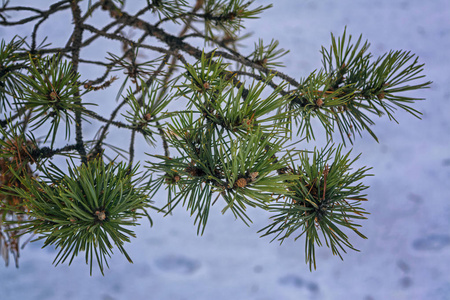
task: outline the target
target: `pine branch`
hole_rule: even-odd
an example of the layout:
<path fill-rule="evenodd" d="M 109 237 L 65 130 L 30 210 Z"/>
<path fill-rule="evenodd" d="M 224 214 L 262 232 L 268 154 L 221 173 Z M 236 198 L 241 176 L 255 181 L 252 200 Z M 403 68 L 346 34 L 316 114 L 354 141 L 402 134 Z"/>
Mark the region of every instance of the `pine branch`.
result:
<path fill-rule="evenodd" d="M 127 227 L 137 225 L 137 219 L 146 216 L 152 225 L 149 212 L 171 213 L 181 205 L 192 215 L 198 234 L 205 232 L 212 204 L 222 206 L 223 213 L 230 213 L 250 226 L 249 209 L 262 209 L 273 213 L 270 224 L 259 231 L 282 241 L 292 236 L 305 238 L 305 259 L 310 268 L 316 268 L 315 248 L 324 244 L 340 257 L 349 249 L 355 250 L 346 232 L 354 232 L 362 238 L 359 221 L 367 218 L 362 203 L 366 200 L 364 180 L 370 168 L 350 169 L 360 155 L 354 158 L 339 145 L 331 144 L 334 132 L 339 131 L 344 144 L 348 140 L 353 144 L 355 135 L 367 131 L 375 138 L 373 117 L 385 115 L 396 122 L 395 111 L 400 108 L 419 118 L 415 103 L 421 99 L 410 93 L 430 87 L 430 82 L 423 81 L 423 66 L 410 51 L 391 51 L 373 60 L 368 43 L 344 33 L 339 38 L 332 34 L 330 47 L 321 47 L 322 66 L 305 78 L 298 79 L 282 72 L 282 57 L 288 53 L 274 40 L 266 43 L 260 39 L 248 53 L 238 48 L 247 34 L 241 32 L 245 19 L 255 18 L 270 6 L 257 6 L 255 1 L 231 0 L 199 0 L 192 3 L 182 0 L 150 0 L 135 14 L 124 11 L 125 0 L 88 1 L 86 11 L 79 0 L 63 0 L 46 9 L 10 5 L 7 0 L 0 9 L 0 26 L 29 25 L 30 39 L 16 38 L 0 44 L 0 160 L 0 238 L 1 254 L 7 264 L 11 253 L 17 264 L 20 236 L 33 232 L 46 246 L 53 245 L 60 249 L 53 263 L 72 262 L 82 251 L 92 274 L 95 263 L 103 274 L 114 246 L 131 262 L 124 246 L 135 234 Z M 73 23 L 66 45 L 49 48 L 46 39 L 38 39 L 39 28 L 57 12 L 70 11 Z M 297 140 L 311 142 L 317 133 L 312 121 L 317 119 L 324 129 L 329 145 L 321 150 L 298 150 Z M 83 55 L 105 38 L 118 46 L 92 58 Z M 149 161 L 143 164 L 144 174 L 138 174 L 139 164 L 135 159 L 144 152 L 137 145 L 140 138 L 146 141 Z M 102 105 L 113 105 L 110 115 L 86 102 L 88 96 L 102 98 Z M 112 19 L 99 27 L 94 19 L 100 10 L 105 10 Z M 151 199 L 162 189 L 167 190 L 167 200 L 155 207 Z M 97 127 L 97 136 L 87 141 L 86 121 Z M 100 75 L 81 74 L 80 64 L 103 71 Z M 70 158 L 66 165 L 56 166 L 49 160 L 59 156 Z M 8 12 L 29 13 L 27 17 L 10 22 Z M 122 129 L 120 139 L 108 137 L 112 126 Z M 115 90 L 117 97 L 103 97 L 103 90 Z M 204 42 L 204 47 L 196 48 L 198 39 Z M 43 132 L 45 137 L 38 139 L 33 136 Z M 162 144 L 161 153 L 156 152 L 158 143 Z M 171 25 L 180 27 L 173 34 Z M 117 156 L 111 160 L 109 150 Z M 75 127 L 75 138 L 69 135 Z"/>

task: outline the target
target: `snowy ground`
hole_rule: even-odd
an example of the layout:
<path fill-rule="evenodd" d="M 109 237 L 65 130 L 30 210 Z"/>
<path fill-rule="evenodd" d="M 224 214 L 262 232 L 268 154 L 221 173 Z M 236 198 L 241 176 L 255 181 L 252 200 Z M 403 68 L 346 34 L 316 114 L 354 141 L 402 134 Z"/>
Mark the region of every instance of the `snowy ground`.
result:
<path fill-rule="evenodd" d="M 258 211 L 250 212 L 255 225 L 249 228 L 228 214 L 221 216 L 219 206 L 213 210 L 206 232 L 202 237 L 196 236 L 196 230 L 186 212 L 181 208 L 171 217 L 156 216 L 154 228 L 143 225 L 136 229 L 138 236 L 127 248 L 135 264 L 130 264 L 119 254 L 113 257 L 104 277 L 96 273 L 90 278 L 88 268 L 81 257 L 69 267 L 65 265 L 53 267 L 54 250 L 39 250 L 41 244 L 29 244 L 22 253 L 19 269 L 0 267 L 0 300 L 83 299 L 118 300 L 123 299 L 218 300 L 241 299 L 269 300 L 312 299 L 349 299 L 372 300 L 399 299 L 417 300 L 421 299 L 450 300 L 450 120 L 450 3 L 446 0 L 423 1 L 415 0 L 338 1 L 288 0 L 276 2 L 271 10 L 264 13 L 261 19 L 246 23 L 248 31 L 254 32 L 254 38 L 278 39 L 283 47 L 292 51 L 284 60 L 287 67 L 284 72 L 298 78 L 320 67 L 319 47 L 329 45 L 331 31 L 340 36 L 347 24 L 348 32 L 357 37 L 360 33 L 372 43 L 371 51 L 376 56 L 392 49 L 405 49 L 417 54 L 425 65 L 426 79 L 434 82 L 431 88 L 415 95 L 428 98 L 415 106 L 424 113 L 421 121 L 401 112 L 397 114 L 400 126 L 384 118 L 378 121 L 374 129 L 380 140 L 379 144 L 368 136 L 355 142 L 353 153 L 362 153 L 361 162 L 372 167 L 375 176 L 367 179 L 369 200 L 365 207 L 371 214 L 363 224 L 363 232 L 369 240 L 352 239 L 361 252 L 348 252 L 342 261 L 325 248 L 318 251 L 318 270 L 310 272 L 304 261 L 304 241 L 287 241 L 281 246 L 257 235 L 256 231 L 266 225 L 268 216 Z M 11 28 L 0 27 L 0 37 L 9 40 L 17 31 Z M 59 25 L 54 24 L 42 32 L 58 34 Z M 14 6 L 36 1 L 14 0 Z M 256 1 L 262 5 L 271 1 Z"/>

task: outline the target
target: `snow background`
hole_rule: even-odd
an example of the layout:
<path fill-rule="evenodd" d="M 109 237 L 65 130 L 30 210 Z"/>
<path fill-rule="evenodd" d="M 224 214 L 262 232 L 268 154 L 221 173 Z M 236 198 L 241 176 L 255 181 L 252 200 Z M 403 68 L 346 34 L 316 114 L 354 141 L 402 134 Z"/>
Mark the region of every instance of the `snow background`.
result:
<path fill-rule="evenodd" d="M 245 22 L 246 31 L 254 32 L 250 45 L 260 37 L 267 42 L 274 38 L 279 40 L 282 47 L 292 51 L 283 59 L 286 66 L 284 72 L 296 78 L 306 76 L 321 65 L 320 47 L 330 45 L 330 31 L 340 37 L 345 27 L 356 38 L 360 34 L 371 43 L 371 51 L 376 57 L 392 49 L 405 49 L 417 54 L 425 65 L 426 80 L 433 81 L 432 88 L 418 92 L 414 96 L 428 98 L 414 106 L 424 114 L 421 121 L 401 111 L 395 114 L 400 126 L 384 118 L 377 120 L 374 129 L 381 142 L 377 143 L 368 135 L 356 140 L 352 154 L 363 153 L 359 163 L 373 167 L 374 177 L 367 178 L 369 200 L 364 206 L 371 214 L 361 228 L 368 241 L 355 237 L 350 239 L 361 252 L 348 252 L 342 261 L 327 248 L 317 249 L 317 271 L 310 272 L 304 261 L 304 240 L 269 243 L 270 238 L 259 238 L 255 232 L 267 224 L 269 215 L 257 210 L 248 212 L 254 223 L 250 229 L 230 214 L 221 215 L 219 205 L 213 209 L 204 235 L 198 238 L 193 221 L 181 207 L 170 217 L 154 216 L 155 225 L 151 228 L 145 223 L 135 229 L 138 236 L 126 248 L 135 263 L 130 265 L 118 252 L 110 261 L 111 268 L 102 276 L 96 271 L 91 278 L 83 257 L 76 258 L 72 265 L 51 266 L 56 251 L 49 249 L 40 250 L 41 244 L 31 243 L 21 252 L 20 269 L 0 267 L 0 300 L 22 299 L 95 299 L 108 300 L 131 299 L 184 299 L 188 300 L 223 299 L 287 300 L 294 299 L 355 299 L 368 300 L 391 299 L 450 299 L 450 124 L 448 115 L 450 111 L 450 3 L 445 0 L 425 1 L 413 0 L 339 1 L 287 0 L 274 2 L 274 7 L 263 14 L 260 19 Z M 45 23 L 37 36 L 51 35 L 65 42 L 70 15 L 59 14 L 51 23 Z M 0 27 L 0 37 L 8 41 L 16 34 L 30 36 L 28 28 Z M 13 0 L 12 5 L 38 4 L 47 7 L 52 1 Z M 273 1 L 258 0 L 256 4 L 267 4 Z"/>

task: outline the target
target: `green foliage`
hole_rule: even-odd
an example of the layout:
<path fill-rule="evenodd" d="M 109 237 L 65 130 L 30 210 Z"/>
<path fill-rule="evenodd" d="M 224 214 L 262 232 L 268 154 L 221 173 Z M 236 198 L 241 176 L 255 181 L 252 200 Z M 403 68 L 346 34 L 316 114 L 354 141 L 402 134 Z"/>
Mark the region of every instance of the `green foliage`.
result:
<path fill-rule="evenodd" d="M 167 18 L 176 22 L 176 17 L 179 15 L 184 13 L 186 8 L 187 8 L 188 2 L 184 0 L 147 0 L 148 5 L 153 11 L 158 13 L 159 18 L 162 19 L 162 15 Z"/>
<path fill-rule="evenodd" d="M 273 5 L 259 6 L 253 9 L 250 9 L 251 5 L 256 1 L 232 0 L 204 0 L 204 8 L 205 14 L 203 15 L 204 19 L 205 33 L 205 40 L 214 39 L 215 35 L 215 32 L 222 32 L 227 36 L 235 36 L 239 30 L 244 28 L 242 21 L 244 19 L 250 19 L 255 18 L 265 10 L 270 8 Z"/>
<path fill-rule="evenodd" d="M 312 162 L 308 153 L 304 152 L 299 155 L 300 166 L 295 167 L 293 162 L 291 173 L 300 176 L 288 187 L 291 193 L 287 195 L 287 200 L 283 203 L 277 203 L 271 204 L 269 210 L 276 214 L 272 218 L 274 222 L 260 231 L 266 231 L 265 235 L 275 234 L 282 241 L 292 234 L 300 232 L 296 239 L 305 234 L 305 258 L 310 267 L 316 268 L 315 251 L 315 245 L 322 246 L 319 234 L 321 232 L 327 246 L 331 248 L 334 255 L 338 255 L 342 259 L 340 251 L 346 252 L 343 246 L 356 250 L 349 241 L 347 236 L 341 228 L 348 228 L 363 238 L 367 238 L 358 231 L 359 224 L 352 222 L 366 218 L 364 209 L 360 207 L 362 201 L 366 201 L 366 195 L 360 193 L 368 188 L 360 182 L 365 176 L 370 176 L 367 172 L 369 168 L 363 167 L 352 172 L 351 166 L 359 157 L 350 160 L 350 152 L 342 154 L 342 145 L 335 148 L 329 145 L 320 151 L 315 150 L 312 156 Z"/>
<path fill-rule="evenodd" d="M 258 44 L 255 43 L 255 49 L 253 53 L 252 53 L 250 57 L 253 62 L 261 66 L 270 68 L 277 67 L 284 67 L 282 62 L 276 61 L 284 56 L 289 53 L 289 50 L 279 49 L 278 47 L 280 43 L 276 40 L 272 40 L 269 45 L 264 46 L 263 40 L 259 39 Z"/>
<path fill-rule="evenodd" d="M 203 54 L 201 60 L 195 65 L 186 65 L 187 72 L 184 75 L 186 80 L 183 84 L 179 86 L 179 95 L 189 99 L 189 108 L 195 107 L 202 118 L 202 124 L 213 124 L 213 127 L 223 133 L 225 130 L 234 134 L 246 135 L 257 127 L 269 132 L 275 133 L 286 134 L 285 128 L 287 116 L 287 112 L 269 115 L 273 112 L 279 110 L 289 104 L 290 100 L 288 96 L 281 96 L 280 91 L 287 86 L 282 84 L 266 97 L 262 97 L 262 93 L 267 90 L 267 82 L 256 82 L 246 88 L 243 84 L 235 92 L 233 78 L 234 75 L 226 70 L 228 64 L 223 64 L 221 59 L 214 61 L 212 56 L 207 60 Z M 270 76 L 267 80 L 268 82 L 274 77 Z"/>
<path fill-rule="evenodd" d="M 128 104 L 131 110 L 124 115 L 126 119 L 135 129 L 140 131 L 148 143 L 154 145 L 155 139 L 154 137 L 157 133 L 159 127 L 157 123 L 170 116 L 163 111 L 170 102 L 170 98 L 168 97 L 158 98 L 158 94 L 164 87 L 160 84 L 155 82 L 149 87 L 143 80 L 140 85 L 142 92 L 141 97 L 137 98 L 130 87 L 128 91 L 128 95 L 126 98 Z"/>
<path fill-rule="evenodd" d="M 126 227 L 137 225 L 137 219 L 143 216 L 148 216 L 145 208 L 149 206 L 148 201 L 143 189 L 137 187 L 138 181 L 132 177 L 137 173 L 137 166 L 132 169 L 122 163 L 117 164 L 111 163 L 106 164 L 100 159 L 96 159 L 78 167 L 72 163 L 67 174 L 53 164 L 41 171 L 46 175 L 43 180 L 30 177 L 17 177 L 25 188 L 16 188 L 12 191 L 27 201 L 28 214 L 33 218 L 25 222 L 17 229 L 25 229 L 25 233 L 34 233 L 39 235 L 38 239 L 44 239 L 44 247 L 55 245 L 59 250 L 54 262 L 58 264 L 63 263 L 69 258 L 69 265 L 79 253 L 84 251 L 86 261 L 90 266 L 90 271 L 92 275 L 93 260 L 96 260 L 102 274 L 105 266 L 114 246 L 132 262 L 123 245 L 135 236 L 134 232 Z"/>
<path fill-rule="evenodd" d="M 284 141 L 268 135 L 257 129 L 253 134 L 234 139 L 229 135 L 217 135 L 210 129 L 206 130 L 193 126 L 188 131 L 183 124 L 192 119 L 192 115 L 188 120 L 181 118 L 181 122 L 173 122 L 179 126 L 169 125 L 170 131 L 168 138 L 169 144 L 180 152 L 181 156 L 176 158 L 153 156 L 163 161 L 159 163 L 151 163 L 150 168 L 155 171 L 160 172 L 161 176 L 155 182 L 153 188 L 155 193 L 164 183 L 168 185 L 169 193 L 167 208 L 169 213 L 182 201 L 192 215 L 196 214 L 199 221 L 198 231 L 203 233 L 215 193 L 215 201 L 221 196 L 226 204 L 222 212 L 230 209 L 236 217 L 242 219 L 246 224 L 250 220 L 245 211 L 247 206 L 265 208 L 277 195 L 286 191 L 286 183 L 292 176 L 283 174 L 279 175 L 273 173 L 286 167 L 286 156 L 278 159 L 274 156 L 283 148 Z"/>
<path fill-rule="evenodd" d="M 7 100 L 7 95 L 13 96 L 13 99 L 17 98 L 17 91 L 21 90 L 21 76 L 20 70 L 27 67 L 27 63 L 19 58 L 17 52 L 21 50 L 24 43 L 24 39 L 18 39 L 15 36 L 8 44 L 2 39 L 0 46 L 0 113 L 4 111 L 7 107 L 11 109 L 11 103 Z"/>
<path fill-rule="evenodd" d="M 361 203 L 366 200 L 364 180 L 370 168 L 351 169 L 359 155 L 352 159 L 350 151 L 344 153 L 343 146 L 331 143 L 335 131 L 339 131 L 344 144 L 365 130 L 378 140 L 372 129 L 372 117 L 386 115 L 393 121 L 395 109 L 402 109 L 419 118 L 420 114 L 413 106 L 419 99 L 409 94 L 428 87 L 431 83 L 423 81 L 423 66 L 409 51 L 391 51 L 374 60 L 361 36 L 355 42 L 345 30 L 341 37 L 331 36 L 330 48 L 322 47 L 322 67 L 299 81 L 281 72 L 283 56 L 288 53 L 274 40 L 267 44 L 260 39 L 250 51 L 237 48 L 245 37 L 243 20 L 256 17 L 272 5 L 258 6 L 256 1 L 230 0 L 147 0 L 142 9 L 133 15 L 126 12 L 127 0 L 101 0 L 94 3 L 77 1 L 55 3 L 46 10 L 10 5 L 8 1 L 0 8 L 0 24 L 11 26 L 33 24 L 28 40 L 16 37 L 9 42 L 2 40 L 0 46 L 0 135 L 0 247 L 6 263 L 8 250 L 18 257 L 19 236 L 29 233 L 44 241 L 44 247 L 53 246 L 59 250 L 54 263 L 72 262 L 83 251 L 92 275 L 94 262 L 102 273 L 115 246 L 131 261 L 123 246 L 135 235 L 130 229 L 151 209 L 169 215 L 182 205 L 193 217 L 199 235 L 205 231 L 212 206 L 219 205 L 224 213 L 229 212 L 249 226 L 251 222 L 247 209 L 262 209 L 272 213 L 271 223 L 261 230 L 263 236 L 269 235 L 282 241 L 292 235 L 305 238 L 305 258 L 311 269 L 316 267 L 315 247 L 325 244 L 339 258 L 348 249 L 355 249 L 347 232 L 366 238 L 358 229 L 366 215 Z M 56 13 L 67 10 L 72 14 L 68 44 L 50 48 L 37 40 L 39 27 Z M 83 57 L 92 44 L 103 39 L 113 40 L 117 46 L 95 58 Z M 317 134 L 317 124 L 324 129 L 328 142 L 327 148 L 311 152 L 307 150 Z M 90 25 L 100 9 L 108 13 L 111 20 L 100 29 Z M 10 21 L 9 12 L 26 12 L 32 16 L 16 21 Z M 97 79 L 80 65 L 105 69 Z M 142 175 L 134 156 L 148 154 Z M 61 155 L 69 158 L 67 165 L 55 165 L 49 160 Z M 153 200 L 166 190 L 167 199 L 153 207 Z M 87 98 L 94 99 L 99 106 L 88 106 Z M 203 50 L 196 48 L 199 39 L 205 45 Z M 47 134 L 44 138 L 33 138 L 38 132 Z M 294 145 L 306 140 L 301 151 Z M 112 98 L 105 88 L 116 92 Z M 112 127 L 119 130 L 109 135 Z M 120 77 L 120 85 L 113 84 Z M 87 3 L 87 12 L 81 4 Z"/>
<path fill-rule="evenodd" d="M 163 60 L 163 57 L 159 57 L 155 59 L 144 62 L 138 62 L 137 60 L 139 53 L 139 47 L 135 47 L 134 49 L 124 49 L 127 54 L 122 57 L 120 57 L 112 53 L 108 52 L 109 57 L 108 59 L 115 67 L 112 68 L 112 71 L 122 71 L 126 75 L 125 79 L 120 88 L 117 94 L 116 101 L 120 97 L 129 80 L 137 87 L 139 88 L 141 82 L 145 82 L 149 80 L 154 73 L 158 72 L 156 69 L 157 64 Z"/>
<path fill-rule="evenodd" d="M 387 114 L 389 118 L 395 120 L 392 113 L 398 108 L 402 109 L 419 118 L 420 113 L 409 105 L 416 101 L 424 99 L 405 96 L 403 92 L 413 91 L 428 87 L 430 82 L 409 85 L 410 82 L 423 78 L 425 75 L 419 75 L 423 70 L 423 64 L 418 64 L 418 59 L 406 51 L 391 51 L 371 62 L 372 54 L 368 52 L 369 45 L 367 41 L 361 46 L 362 35 L 353 45 L 351 36 L 347 36 L 345 30 L 342 37 L 337 39 L 332 34 L 332 43 L 329 50 L 322 46 L 323 68 L 301 81 L 293 102 L 295 112 L 293 116 L 300 126 L 298 132 L 306 135 L 306 139 L 315 138 L 312 132 L 311 117 L 317 117 L 325 128 L 329 136 L 337 125 L 344 144 L 347 137 L 351 143 L 353 137 L 356 133 L 361 134 L 361 130 L 367 130 L 375 140 L 379 140 L 369 126 L 374 124 L 368 113 L 380 116 Z"/>
<path fill-rule="evenodd" d="M 61 119 L 65 122 L 65 130 L 66 140 L 70 137 L 71 122 L 75 119 L 73 113 L 83 111 L 83 107 L 79 101 L 79 86 L 78 79 L 80 75 L 74 73 L 71 64 L 65 61 L 63 63 L 58 56 L 46 57 L 39 59 L 30 56 L 30 61 L 29 74 L 21 76 L 24 86 L 20 94 L 21 101 L 17 103 L 21 105 L 26 109 L 29 109 L 33 114 L 30 120 L 33 128 L 37 128 L 46 123 L 50 123 L 50 129 L 44 141 L 45 143 L 51 135 L 51 146 L 53 146 Z"/>

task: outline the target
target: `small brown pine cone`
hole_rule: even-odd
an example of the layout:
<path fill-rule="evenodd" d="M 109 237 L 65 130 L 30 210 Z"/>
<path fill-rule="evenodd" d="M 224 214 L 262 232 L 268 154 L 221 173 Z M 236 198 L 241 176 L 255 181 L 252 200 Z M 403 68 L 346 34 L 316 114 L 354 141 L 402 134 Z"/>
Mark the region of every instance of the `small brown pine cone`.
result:
<path fill-rule="evenodd" d="M 259 174 L 259 172 L 253 172 L 248 176 L 251 178 L 249 178 L 251 182 L 255 181 Z"/>
<path fill-rule="evenodd" d="M 241 178 L 239 179 L 235 182 L 235 184 L 236 186 L 242 188 L 246 186 L 247 184 L 247 180 L 245 178 Z"/>
<path fill-rule="evenodd" d="M 144 115 L 144 120 L 146 121 L 150 121 L 150 120 L 152 117 L 153 116 L 149 113 L 148 113 Z"/>
<path fill-rule="evenodd" d="M 54 91 L 53 91 L 49 94 L 50 100 L 54 100 L 59 98 L 58 94 Z"/>
<path fill-rule="evenodd" d="M 98 220 L 103 221 L 106 219 L 106 215 L 104 211 L 96 211 L 95 214 L 97 216 Z"/>

